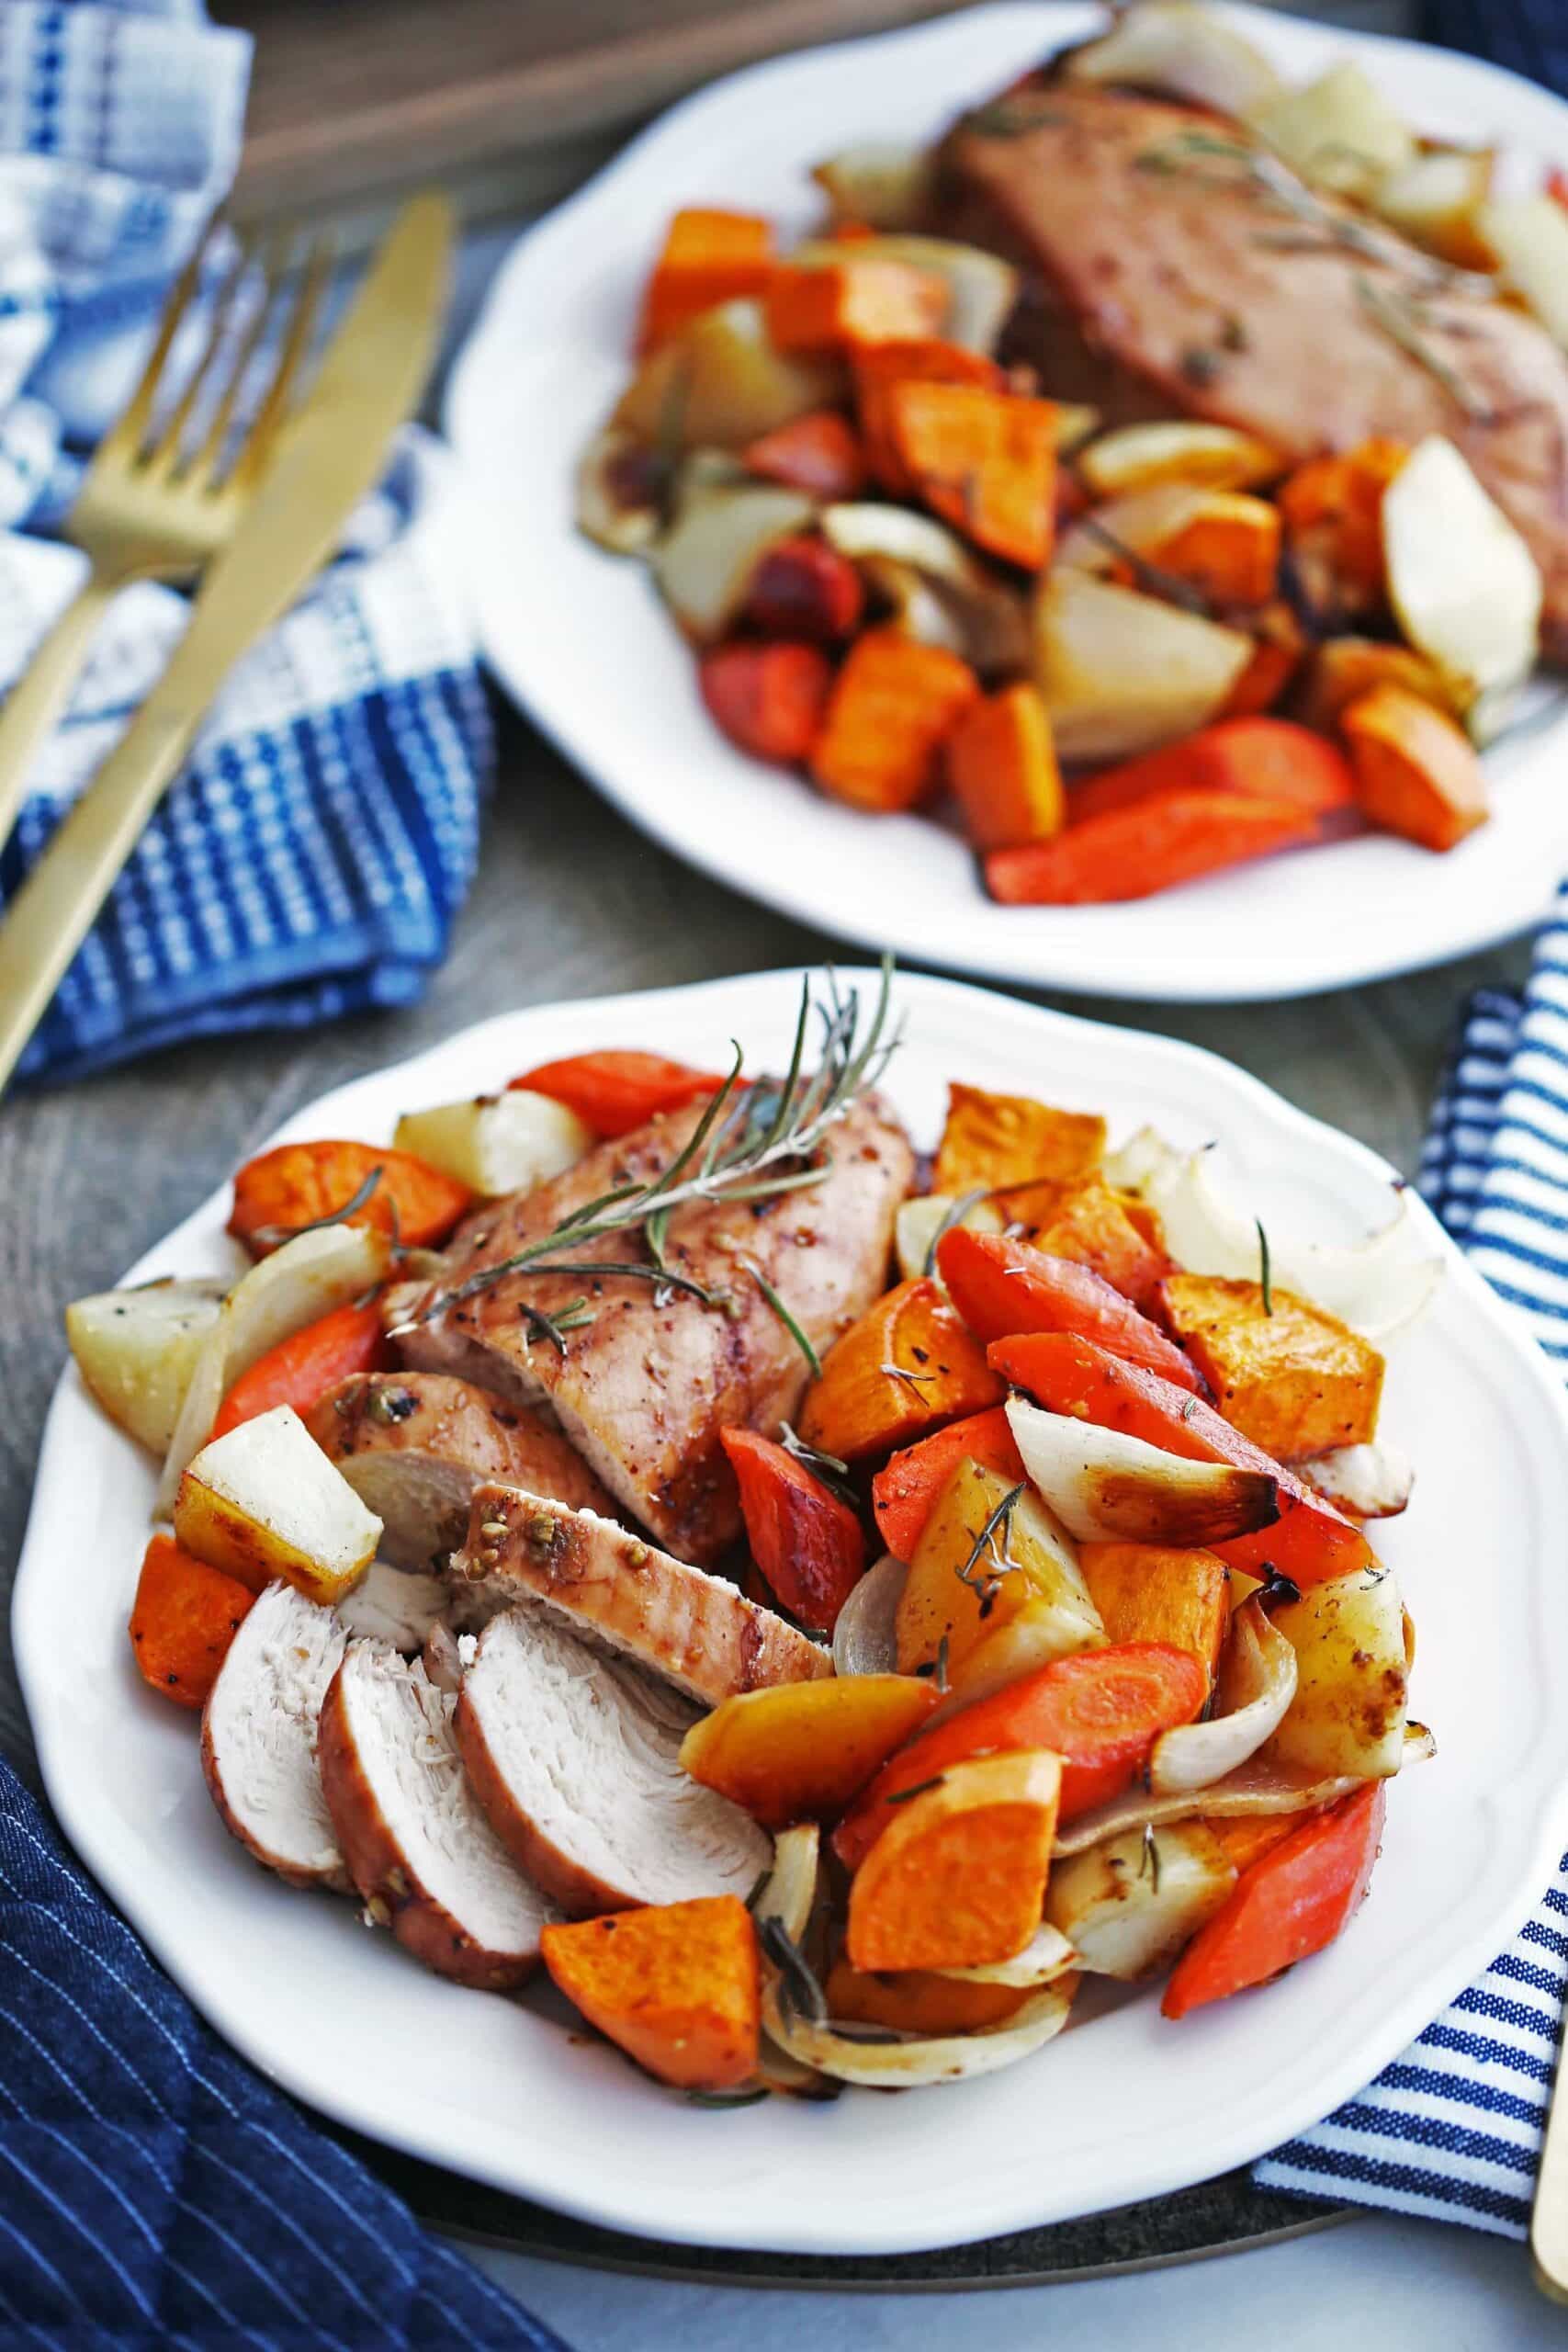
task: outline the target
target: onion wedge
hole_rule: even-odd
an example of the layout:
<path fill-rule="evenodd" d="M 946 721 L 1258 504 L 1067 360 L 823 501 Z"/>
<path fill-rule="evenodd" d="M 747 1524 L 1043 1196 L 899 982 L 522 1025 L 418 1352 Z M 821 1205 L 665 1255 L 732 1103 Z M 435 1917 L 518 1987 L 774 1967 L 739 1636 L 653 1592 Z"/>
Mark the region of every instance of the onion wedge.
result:
<path fill-rule="evenodd" d="M 1254 1595 L 1236 1611 L 1218 1677 L 1213 1711 L 1209 1720 L 1176 1726 L 1156 1738 L 1146 1770 L 1147 1789 L 1154 1797 L 1199 1790 L 1223 1780 L 1247 1762 L 1277 1729 L 1297 1689 L 1297 1663 L 1294 1646 L 1272 1624 Z"/>
<path fill-rule="evenodd" d="M 897 1672 L 897 1612 L 909 1571 L 889 1553 L 874 1565 L 852 1589 L 835 1623 L 832 1643 L 835 1673 L 841 1677 Z"/>
<path fill-rule="evenodd" d="M 1359 1521 L 1396 1516 L 1407 1507 L 1414 1484 L 1414 1467 L 1406 1455 L 1390 1442 L 1380 1438 L 1369 1443 L 1335 1449 L 1294 1464 L 1295 1474 L 1348 1517 Z"/>
<path fill-rule="evenodd" d="M 816 2022 L 784 2010 L 776 1980 L 764 1985 L 761 2014 L 768 2035 L 794 2058 L 834 2079 L 868 2087 L 899 2089 L 969 2079 L 1003 2070 L 1041 2048 L 1066 2025 L 1079 1979 L 1069 1972 L 1042 1987 L 999 2025 L 962 2035 L 905 2039 L 868 2028 L 836 2028 L 829 2021 Z"/>
<path fill-rule="evenodd" d="M 393 1245 L 386 1232 L 338 1223 L 301 1233 L 255 1263 L 231 1289 L 204 1340 L 185 1390 L 155 1502 L 155 1516 L 165 1517 L 173 1507 L 182 1473 L 207 1440 L 220 1404 L 236 1379 L 270 1349 L 295 1331 L 374 1289 L 387 1276 Z"/>
<path fill-rule="evenodd" d="M 1177 1457 L 1137 1439 L 1066 1415 L 1053 1414 L 1015 1396 L 1007 1407 L 1009 1422 L 1031 1480 L 1054 1515 L 1075 1539 L 1126 1541 L 1189 1548 L 1227 1541 L 1266 1528 L 1279 1519 L 1278 1481 L 1267 1473 Z"/>
<path fill-rule="evenodd" d="M 1043 1923 L 1021 1951 L 999 1962 L 966 1967 L 938 1969 L 931 1973 L 961 1982 L 980 1983 L 1023 1988 L 1049 1984 L 1077 1965 L 1073 1946 L 1057 1928 Z"/>

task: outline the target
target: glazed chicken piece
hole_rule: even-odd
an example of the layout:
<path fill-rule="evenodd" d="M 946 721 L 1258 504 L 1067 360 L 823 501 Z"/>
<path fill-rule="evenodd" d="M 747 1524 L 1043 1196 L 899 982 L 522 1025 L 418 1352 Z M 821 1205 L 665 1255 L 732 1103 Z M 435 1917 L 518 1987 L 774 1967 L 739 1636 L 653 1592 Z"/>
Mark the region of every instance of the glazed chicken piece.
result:
<path fill-rule="evenodd" d="M 1369 220 L 1347 202 L 1313 191 L 1311 218 L 1300 218 L 1246 161 L 1268 153 L 1244 127 L 1183 105 L 1043 77 L 1019 85 L 999 106 L 1030 128 L 956 129 L 942 149 L 941 228 L 1016 260 L 1027 278 L 1010 347 L 1039 367 L 1046 393 L 1097 401 L 1115 419 L 1183 413 L 1254 432 L 1292 462 L 1382 435 L 1414 445 L 1431 433 L 1449 436 L 1530 545 L 1546 580 L 1545 648 L 1568 659 L 1568 358 L 1538 322 L 1380 228 L 1368 251 Z M 1241 144 L 1239 159 L 1192 150 L 1193 137 Z M 1269 157 L 1262 170 L 1292 178 Z"/>
<path fill-rule="evenodd" d="M 802 1351 L 760 1285 L 760 1272 L 821 1354 L 882 1289 L 887 1270 L 895 1213 L 912 1178 L 912 1150 L 902 1128 L 876 1096 L 863 1097 L 828 1135 L 829 1171 L 819 1184 L 764 1201 L 692 1204 L 671 1216 L 663 1251 L 671 1273 L 700 1285 L 716 1303 L 639 1278 L 593 1272 L 592 1265 L 647 1262 L 639 1228 L 578 1248 L 561 1272 L 505 1274 L 464 1301 L 444 1306 L 446 1294 L 547 1237 L 572 1212 L 624 1183 L 648 1184 L 671 1164 L 704 1113 L 697 1103 L 594 1150 L 567 1174 L 530 1193 L 487 1204 L 458 1229 L 437 1283 L 394 1293 L 388 1317 L 411 1365 L 455 1374 L 523 1402 L 548 1405 L 569 1441 L 619 1502 L 682 1560 L 714 1562 L 740 1530 L 738 1493 L 718 1438 L 725 1426 L 758 1427 L 770 1434 L 796 1410 L 809 1374 Z M 592 1319 L 564 1329 L 579 1302 Z M 554 1318 L 558 1345 L 537 1316 Z"/>

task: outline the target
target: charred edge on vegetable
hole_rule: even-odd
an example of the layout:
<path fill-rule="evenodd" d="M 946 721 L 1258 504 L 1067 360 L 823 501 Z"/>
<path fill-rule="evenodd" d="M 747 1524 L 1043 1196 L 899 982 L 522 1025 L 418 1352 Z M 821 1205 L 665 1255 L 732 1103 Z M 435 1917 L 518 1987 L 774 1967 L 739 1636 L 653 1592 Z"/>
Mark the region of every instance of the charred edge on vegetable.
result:
<path fill-rule="evenodd" d="M 917 1678 L 934 1678 L 935 1689 L 944 1696 L 949 1690 L 949 1635 L 944 1632 L 940 1640 L 935 1658 L 917 1665 L 912 1670 Z"/>
<path fill-rule="evenodd" d="M 1263 1566 L 1263 1582 L 1257 1597 L 1266 1612 L 1275 1606 L 1288 1605 L 1299 1601 L 1302 1597 L 1302 1589 L 1296 1581 L 1282 1572 L 1271 1562 L 1264 1562 Z"/>

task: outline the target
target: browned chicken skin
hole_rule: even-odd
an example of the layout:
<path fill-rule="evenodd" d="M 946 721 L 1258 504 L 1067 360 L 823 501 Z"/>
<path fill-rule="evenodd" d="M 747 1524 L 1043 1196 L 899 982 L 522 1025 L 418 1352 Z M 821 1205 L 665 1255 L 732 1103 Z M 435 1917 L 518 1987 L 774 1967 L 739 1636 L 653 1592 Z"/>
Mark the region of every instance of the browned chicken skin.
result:
<path fill-rule="evenodd" d="M 565 1272 L 506 1275 L 464 1302 L 407 1329 L 432 1298 L 546 1237 L 571 1212 L 624 1182 L 648 1183 L 669 1167 L 703 1114 L 701 1104 L 663 1116 L 629 1136 L 600 1147 L 558 1180 L 476 1212 L 456 1234 L 437 1291 L 400 1292 L 390 1310 L 410 1364 L 454 1372 L 524 1400 L 547 1402 L 572 1444 L 614 1495 L 678 1558 L 708 1565 L 740 1531 L 737 1489 L 718 1440 L 726 1425 L 773 1430 L 795 1412 L 808 1375 L 805 1357 L 756 1281 L 758 1268 L 820 1353 L 874 1300 L 886 1278 L 895 1213 L 911 1181 L 913 1153 L 902 1129 L 877 1097 L 864 1097 L 829 1134 L 829 1171 L 818 1185 L 762 1202 L 693 1205 L 672 1216 L 664 1250 L 669 1269 L 728 1301 L 724 1308 L 679 1291 L 660 1296 L 648 1280 L 578 1271 L 578 1262 L 638 1262 L 645 1255 L 639 1230 L 581 1247 Z M 563 1333 L 559 1351 L 525 1310 L 558 1317 L 586 1297 L 592 1322 Z"/>
<path fill-rule="evenodd" d="M 1266 153 L 1245 129 L 1199 110 L 1133 94 L 1042 79 L 1010 93 L 1003 111 L 1028 129 L 956 129 L 942 149 L 942 227 L 1015 258 L 1032 277 L 1014 332 L 1051 394 L 1105 399 L 1117 415 L 1183 413 L 1253 431 L 1293 461 L 1382 435 L 1413 444 L 1436 432 L 1450 437 L 1531 546 L 1546 580 L 1546 650 L 1568 659 L 1568 358 L 1536 322 L 1381 231 L 1376 256 L 1337 241 L 1335 223 L 1367 223 L 1350 206 L 1323 196 L 1318 221 L 1302 219 L 1243 166 L 1185 146 L 1195 134 Z"/>

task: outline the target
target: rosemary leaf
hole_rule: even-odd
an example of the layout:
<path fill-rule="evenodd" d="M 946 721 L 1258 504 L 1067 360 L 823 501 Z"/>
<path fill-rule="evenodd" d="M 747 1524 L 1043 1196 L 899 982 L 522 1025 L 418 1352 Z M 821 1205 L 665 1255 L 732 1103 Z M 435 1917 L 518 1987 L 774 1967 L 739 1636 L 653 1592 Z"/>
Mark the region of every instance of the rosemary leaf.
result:
<path fill-rule="evenodd" d="M 1026 1480 L 1015 1485 L 994 1508 L 978 1534 L 964 1564 L 955 1571 L 959 1580 L 976 1593 L 980 1600 L 982 1616 L 987 1613 L 1004 1574 L 1017 1572 L 1017 1564 L 1006 1557 L 1005 1547 L 1012 1514 L 1027 1489 Z M 999 1531 L 1003 1531 L 1003 1555 L 994 1566 L 980 1572 L 980 1564 Z"/>
<path fill-rule="evenodd" d="M 1259 1244 L 1261 1301 L 1265 1316 L 1271 1317 L 1273 1313 L 1270 1249 L 1266 1230 L 1260 1219 L 1254 1218 Z"/>
<path fill-rule="evenodd" d="M 840 1500 L 858 1510 L 858 1499 L 847 1462 L 813 1447 L 801 1438 L 788 1421 L 782 1421 L 779 1426 L 778 1442 L 792 1457 Z"/>
<path fill-rule="evenodd" d="M 945 1784 L 945 1774 L 940 1773 L 902 1790 L 888 1793 L 882 1801 L 890 1805 L 904 1804 L 931 1791 Z"/>
<path fill-rule="evenodd" d="M 972 1208 L 987 1196 L 987 1187 L 973 1188 L 952 1200 L 933 1233 L 923 1261 L 922 1273 L 929 1278 L 933 1272 L 938 1247 L 948 1232 L 960 1225 Z"/>
<path fill-rule="evenodd" d="M 350 1199 L 338 1208 L 298 1226 L 269 1226 L 259 1228 L 253 1238 L 271 1248 L 278 1247 L 307 1233 L 329 1228 L 350 1220 L 373 1196 L 384 1172 L 383 1167 L 378 1164 L 368 1171 Z M 396 1238 L 396 1210 L 393 1203 L 394 1241 Z"/>
<path fill-rule="evenodd" d="M 820 1360 L 810 1339 L 772 1283 L 754 1261 L 745 1260 L 741 1261 L 751 1274 L 767 1304 L 805 1357 L 814 1378 L 820 1378 L 822 1369 Z"/>
<path fill-rule="evenodd" d="M 780 2005 L 805 2022 L 820 2025 L 827 2022 L 828 2009 L 822 1988 L 805 1956 L 776 1916 L 770 1916 L 757 1922 L 758 1939 L 766 1956 L 778 1971 Z"/>

